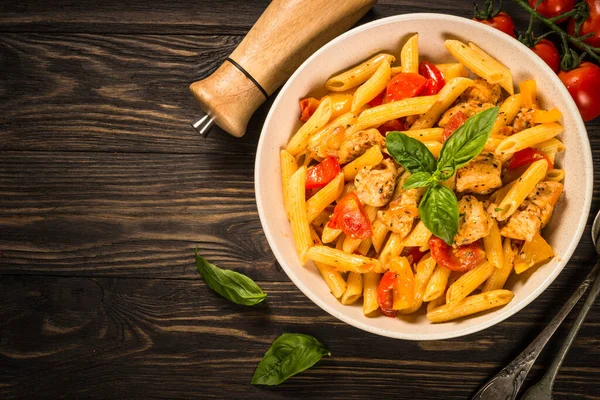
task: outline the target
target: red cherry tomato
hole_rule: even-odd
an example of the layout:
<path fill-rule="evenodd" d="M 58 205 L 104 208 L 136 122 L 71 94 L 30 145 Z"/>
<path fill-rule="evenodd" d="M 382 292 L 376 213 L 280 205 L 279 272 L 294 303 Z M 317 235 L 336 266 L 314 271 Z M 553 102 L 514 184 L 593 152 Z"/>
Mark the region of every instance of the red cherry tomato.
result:
<path fill-rule="evenodd" d="M 442 134 L 442 142 L 444 142 L 461 126 L 465 123 L 468 117 L 464 112 L 458 111 L 449 119 L 446 125 Z"/>
<path fill-rule="evenodd" d="M 365 239 L 372 236 L 372 230 L 371 223 L 364 210 L 356 193 L 351 192 L 339 201 L 335 207 L 334 212 L 328 224 L 328 228 L 341 229 L 349 237 L 353 239 Z"/>
<path fill-rule="evenodd" d="M 491 18 L 482 20 L 474 18 L 477 21 L 493 27 L 515 38 L 516 38 L 515 31 L 515 26 L 513 21 L 511 17 L 507 14 L 502 11 L 495 16 Z"/>
<path fill-rule="evenodd" d="M 386 122 L 379 127 L 378 129 L 380 133 L 384 136 L 386 136 L 388 132 L 393 131 L 401 131 L 405 130 L 405 125 L 402 119 L 395 119 Z"/>
<path fill-rule="evenodd" d="M 301 115 L 300 120 L 306 122 L 313 114 L 320 104 L 320 100 L 310 97 L 312 98 L 307 98 L 300 100 L 299 104 L 300 104 Z"/>
<path fill-rule="evenodd" d="M 452 270 L 462 272 L 470 270 L 479 265 L 485 260 L 485 252 L 477 242 L 462 246 L 456 249 L 454 249 L 438 237 L 433 236 L 429 242 L 430 249 L 432 258 L 440 265 Z"/>
<path fill-rule="evenodd" d="M 428 79 L 425 87 L 421 93 L 421 95 L 434 95 L 438 93 L 445 85 L 445 80 L 440 70 L 432 63 L 427 61 L 424 61 L 419 64 L 419 74 Z"/>
<path fill-rule="evenodd" d="M 560 68 L 560 56 L 559 52 L 555 46 L 552 42 L 544 38 L 531 48 L 534 53 L 535 53 L 550 66 L 555 73 L 558 73 Z"/>
<path fill-rule="evenodd" d="M 578 107 L 584 121 L 590 121 L 600 115 L 600 67 L 589 62 L 584 62 L 578 67 L 569 71 L 561 71 L 558 76 L 565 85 Z"/>
<path fill-rule="evenodd" d="M 572 10 L 575 6 L 576 0 L 543 0 L 536 9 L 536 4 L 538 0 L 528 0 L 530 7 L 534 8 L 540 14 L 545 17 L 549 18 L 553 18 Z M 564 18 L 557 22 L 562 22 L 566 19 Z"/>
<path fill-rule="evenodd" d="M 384 102 L 383 101 L 385 94 L 386 91 L 384 90 L 378 95 L 368 103 L 370 107 L 375 107 L 380 105 Z"/>
<path fill-rule="evenodd" d="M 518 168 L 532 163 L 539 160 L 544 159 L 548 162 L 548 169 L 553 169 L 553 163 L 544 152 L 533 148 L 526 148 L 515 153 L 508 167 L 509 170 L 514 170 Z"/>
<path fill-rule="evenodd" d="M 420 75 L 415 73 L 399 73 L 393 77 L 388 84 L 385 99 L 388 102 L 396 101 L 417 96 L 424 88 L 427 82 L 427 79 Z"/>
<path fill-rule="evenodd" d="M 326 158 L 318 164 L 308 169 L 306 173 L 305 189 L 320 188 L 326 185 L 334 179 L 340 172 L 340 166 L 338 161 L 335 157 L 331 156 Z"/>
<path fill-rule="evenodd" d="M 420 247 L 410 247 L 409 250 L 409 255 L 412 256 L 413 263 L 418 263 L 423 257 L 426 253 L 420 251 L 419 248 Z"/>
<path fill-rule="evenodd" d="M 585 0 L 589 7 L 589 17 L 581 26 L 579 33 L 581 37 L 590 33 L 594 33 L 593 35 L 585 40 L 585 43 L 595 47 L 600 47 L 600 0 Z M 574 35 L 576 22 L 574 19 L 570 19 L 568 25 L 568 31 L 570 35 Z"/>
<path fill-rule="evenodd" d="M 384 315 L 391 317 L 395 317 L 398 311 L 393 309 L 393 288 L 397 285 L 398 281 L 398 274 L 392 271 L 387 271 L 382 277 L 379 284 L 378 291 L 378 301 L 379 307 Z"/>

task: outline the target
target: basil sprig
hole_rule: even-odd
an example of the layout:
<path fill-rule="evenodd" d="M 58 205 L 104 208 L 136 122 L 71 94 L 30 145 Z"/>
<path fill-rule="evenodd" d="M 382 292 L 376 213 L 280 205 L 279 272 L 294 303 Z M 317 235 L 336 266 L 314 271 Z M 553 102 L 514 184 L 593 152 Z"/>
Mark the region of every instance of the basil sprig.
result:
<path fill-rule="evenodd" d="M 332 355 L 323 344 L 310 335 L 300 334 L 285 333 L 274 341 L 271 347 L 265 354 L 255 371 L 251 383 L 257 385 L 266 385 L 271 386 L 280 384 L 288 378 L 309 368 L 319 361 L 324 355 Z"/>
<path fill-rule="evenodd" d="M 439 183 L 447 180 L 460 168 L 477 156 L 484 148 L 498 114 L 498 107 L 493 107 L 472 116 L 445 141 L 437 161 L 426 146 L 419 141 L 400 132 L 389 132 L 386 138 L 386 145 L 389 153 L 399 163 L 412 174 L 404 183 L 403 189 L 428 187 L 419 205 L 420 218 L 428 229 L 435 235 L 451 245 L 458 230 L 459 221 L 458 204 L 455 194 L 449 189 Z"/>
<path fill-rule="evenodd" d="M 210 288 L 225 298 L 237 304 L 250 306 L 258 304 L 265 300 L 267 295 L 253 280 L 246 276 L 231 270 L 222 269 L 210 263 L 200 255 L 196 248 L 196 263 L 198 271 Z"/>

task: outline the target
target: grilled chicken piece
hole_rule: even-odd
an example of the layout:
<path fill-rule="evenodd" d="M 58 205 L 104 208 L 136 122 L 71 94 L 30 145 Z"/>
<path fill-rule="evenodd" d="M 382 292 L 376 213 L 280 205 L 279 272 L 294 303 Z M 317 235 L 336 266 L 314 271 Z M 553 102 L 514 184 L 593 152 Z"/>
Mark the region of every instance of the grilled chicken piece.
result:
<path fill-rule="evenodd" d="M 419 202 L 422 196 L 422 190 L 418 189 L 409 189 L 404 191 L 403 191 L 399 197 L 391 202 L 387 210 L 382 210 L 378 211 L 378 217 L 387 227 L 392 232 L 405 236 L 411 232 L 415 219 L 419 216 L 418 207 Z"/>
<path fill-rule="evenodd" d="M 362 168 L 355 177 L 354 183 L 357 195 L 362 203 L 370 205 L 374 207 L 382 207 L 388 203 L 391 199 L 394 191 L 398 172 L 392 160 L 388 159 L 384 159 L 379 165 L 373 168 L 367 167 Z"/>
<path fill-rule="evenodd" d="M 360 131 L 352 134 L 344 140 L 339 149 L 338 154 L 339 164 L 345 164 L 355 159 L 366 152 L 370 148 L 373 146 L 378 145 L 383 149 L 385 146 L 385 139 L 377 129 L 367 129 L 369 130 Z"/>
<path fill-rule="evenodd" d="M 491 229 L 492 223 L 491 219 L 485 210 L 483 203 L 478 200 L 473 196 L 466 195 L 458 201 L 459 215 L 459 227 L 458 232 L 454 239 L 454 247 L 456 247 L 472 243 L 488 235 Z"/>
<path fill-rule="evenodd" d="M 513 129 L 511 134 L 517 133 L 523 130 L 530 128 L 534 126 L 533 118 L 533 114 L 535 110 L 534 108 L 522 108 L 516 116 L 512 124 Z"/>
<path fill-rule="evenodd" d="M 459 192 L 479 194 L 485 195 L 490 193 L 496 189 L 502 187 L 501 173 L 502 163 L 497 159 L 493 153 L 487 152 L 482 152 L 481 154 L 457 171 L 456 186 L 456 190 Z"/>
<path fill-rule="evenodd" d="M 461 111 L 467 115 L 468 118 L 480 112 L 495 106 L 493 103 L 484 103 L 473 101 L 468 102 L 463 102 L 456 105 L 447 110 L 442 116 L 438 124 L 441 127 L 445 127 L 450 119 L 456 112 Z"/>
<path fill-rule="evenodd" d="M 503 99 L 501 88 L 499 84 L 491 84 L 483 79 L 479 78 L 474 80 L 473 85 L 468 88 L 461 94 L 460 99 L 463 102 L 473 101 L 479 103 L 490 103 L 496 105 L 500 104 Z"/>
<path fill-rule="evenodd" d="M 507 237 L 520 240 L 531 241 L 549 221 L 552 215 L 554 208 L 562 193 L 563 187 L 562 183 L 549 181 L 538 183 L 533 191 L 528 195 L 526 199 L 520 207 L 509 219 L 507 223 L 501 230 L 501 235 Z"/>

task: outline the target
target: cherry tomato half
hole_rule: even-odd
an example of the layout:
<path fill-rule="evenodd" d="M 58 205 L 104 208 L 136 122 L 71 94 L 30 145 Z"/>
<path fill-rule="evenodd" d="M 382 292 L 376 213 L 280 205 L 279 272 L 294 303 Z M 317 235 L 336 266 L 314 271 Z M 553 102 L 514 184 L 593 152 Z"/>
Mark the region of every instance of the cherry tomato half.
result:
<path fill-rule="evenodd" d="M 553 169 L 553 163 L 544 152 L 533 148 L 525 148 L 515 153 L 508 167 L 509 170 L 514 170 L 518 168 L 532 163 L 539 160 L 544 159 L 548 162 L 548 169 Z"/>
<path fill-rule="evenodd" d="M 569 71 L 561 71 L 558 76 L 565 85 L 578 107 L 584 121 L 590 121 L 600 115 L 600 67 L 589 62 L 584 62 L 578 67 Z"/>
<path fill-rule="evenodd" d="M 477 242 L 462 246 L 456 249 L 454 249 L 440 238 L 433 236 L 429 242 L 430 249 L 432 258 L 440 265 L 452 270 L 462 272 L 470 270 L 479 265 L 485 260 L 485 252 Z"/>
<path fill-rule="evenodd" d="M 553 18 L 572 10 L 574 8 L 576 1 L 574 0 L 543 0 L 536 9 L 537 0 L 528 0 L 530 7 L 534 8 L 538 13 L 547 18 Z M 562 22 L 566 19 L 564 18 L 556 22 Z"/>
<path fill-rule="evenodd" d="M 401 119 L 395 119 L 393 120 L 387 121 L 378 128 L 379 132 L 384 136 L 386 136 L 388 132 L 393 131 L 401 131 L 405 130 L 405 125 L 403 120 Z"/>
<path fill-rule="evenodd" d="M 449 119 L 446 125 L 442 134 L 442 142 L 444 142 L 461 126 L 467 121 L 468 117 L 464 112 L 458 111 Z"/>
<path fill-rule="evenodd" d="M 385 94 L 386 91 L 384 90 L 373 99 L 368 103 L 370 107 L 375 107 L 381 105 L 383 102 Z"/>
<path fill-rule="evenodd" d="M 328 224 L 328 228 L 341 229 L 349 237 L 353 239 L 365 239 L 372 236 L 372 230 L 371 223 L 365 212 L 359 199 L 355 192 L 351 192 L 341 199 L 334 208 L 334 212 Z"/>
<path fill-rule="evenodd" d="M 516 38 L 515 31 L 515 26 L 511 16 L 503 12 L 500 12 L 495 16 L 491 18 L 483 20 L 473 18 L 477 21 L 493 27 L 515 38 Z"/>
<path fill-rule="evenodd" d="M 384 315 L 391 317 L 395 317 L 398 311 L 393 309 L 393 291 L 398 282 L 398 274 L 392 271 L 387 271 L 382 277 L 379 284 L 378 291 L 378 301 L 379 307 Z"/>
<path fill-rule="evenodd" d="M 323 187 L 333 180 L 340 172 L 341 169 L 338 161 L 335 157 L 331 156 L 326 158 L 318 164 L 310 168 L 306 172 L 305 189 L 319 188 Z"/>
<path fill-rule="evenodd" d="M 421 93 L 421 95 L 434 95 L 438 93 L 445 85 L 445 80 L 440 70 L 432 63 L 427 61 L 424 61 L 419 64 L 419 74 L 424 77 L 428 79 L 425 87 Z"/>
<path fill-rule="evenodd" d="M 585 43 L 595 47 L 600 47 L 600 0 L 585 0 L 589 7 L 589 17 L 582 25 L 579 32 L 580 37 L 590 33 L 594 33 L 593 35 L 585 40 Z M 574 35 L 576 22 L 574 19 L 570 19 L 568 25 L 568 31 L 570 35 Z"/>
<path fill-rule="evenodd" d="M 552 42 L 544 38 L 531 48 L 534 53 L 535 53 L 550 66 L 555 73 L 558 73 L 560 68 L 560 56 L 559 52 L 555 46 Z"/>
<path fill-rule="evenodd" d="M 299 104 L 300 104 L 301 115 L 300 120 L 305 123 L 311 117 L 318 107 L 320 103 L 318 99 L 311 97 L 312 98 L 307 98 L 300 100 Z"/>
<path fill-rule="evenodd" d="M 388 84 L 385 99 L 388 102 L 396 101 L 417 96 L 424 88 L 427 82 L 427 78 L 415 73 L 399 73 L 393 77 Z"/>

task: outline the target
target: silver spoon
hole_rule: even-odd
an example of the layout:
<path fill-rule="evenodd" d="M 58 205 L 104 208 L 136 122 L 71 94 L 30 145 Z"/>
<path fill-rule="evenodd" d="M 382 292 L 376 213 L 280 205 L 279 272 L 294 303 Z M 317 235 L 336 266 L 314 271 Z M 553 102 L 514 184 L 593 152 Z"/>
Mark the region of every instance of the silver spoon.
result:
<path fill-rule="evenodd" d="M 557 314 L 535 340 L 508 365 L 489 381 L 473 396 L 472 400 L 511 400 L 515 398 L 529 371 L 544 347 L 562 322 L 589 287 L 595 282 L 590 294 L 582 308 L 570 332 L 550 368 L 539 384 L 531 388 L 526 395 L 527 400 L 538 399 L 551 399 L 552 384 L 559 368 L 586 315 L 593 304 L 600 290 L 600 280 L 595 280 L 600 274 L 600 258 L 592 270 Z M 600 211 L 596 216 L 592 228 L 592 237 L 597 254 L 600 256 Z M 543 389 L 533 389 L 541 385 Z"/>

